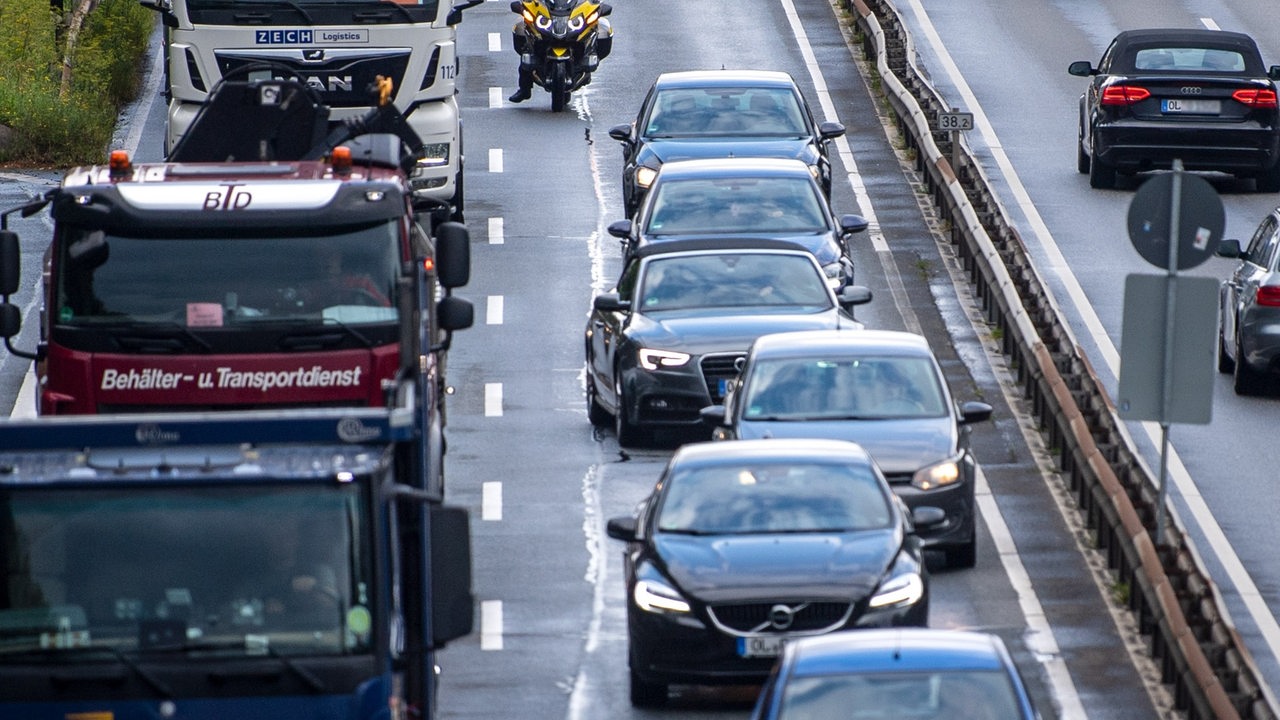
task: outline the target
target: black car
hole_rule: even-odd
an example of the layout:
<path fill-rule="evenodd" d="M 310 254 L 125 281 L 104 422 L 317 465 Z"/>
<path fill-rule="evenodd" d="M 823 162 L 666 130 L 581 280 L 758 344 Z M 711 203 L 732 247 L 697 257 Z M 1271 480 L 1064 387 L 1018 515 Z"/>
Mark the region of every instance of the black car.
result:
<path fill-rule="evenodd" d="M 920 533 L 926 548 L 944 551 L 950 567 L 972 567 L 976 560 L 976 518 L 975 495 L 977 464 L 969 444 L 970 424 L 990 418 L 992 406 L 975 400 L 958 405 L 952 398 L 946 379 L 924 336 L 900 331 L 866 330 L 859 332 L 824 331 L 794 332 L 763 336 L 753 344 L 739 377 L 731 383 L 725 405 L 706 408 L 702 415 L 714 428 L 714 439 L 739 439 L 817 437 L 856 441 L 871 453 L 895 492 L 911 507 L 931 506 L 945 510 L 946 521 Z"/>
<path fill-rule="evenodd" d="M 1280 118 L 1275 81 L 1280 79 L 1280 66 L 1265 67 L 1255 41 L 1247 34 L 1204 29 L 1144 29 L 1119 32 L 1094 68 L 1088 60 L 1070 63 L 1069 74 L 1093 78 L 1079 101 L 1078 172 L 1087 173 L 1093 188 L 1114 188 L 1117 172 L 1129 175 L 1143 171 L 1171 168 L 1178 159 L 1186 170 L 1227 172 L 1243 178 L 1255 178 L 1258 191 L 1280 192 Z"/>
<path fill-rule="evenodd" d="M 625 254 L 652 242 L 697 238 L 739 237 L 744 234 L 786 240 L 800 244 L 814 254 L 833 289 L 853 283 L 854 273 L 849 236 L 866 229 L 868 223 L 861 216 L 849 214 L 837 218 L 807 165 L 795 159 L 733 157 L 668 162 L 661 167 L 635 219 L 613 222 L 607 231 L 623 242 Z"/>
<path fill-rule="evenodd" d="M 759 335 L 786 330 L 862 327 L 851 315 L 852 306 L 870 301 L 871 290 L 860 286 L 845 286 L 838 295 L 829 287 L 813 255 L 797 244 L 782 241 L 746 238 L 678 241 L 653 244 L 639 250 L 626 261 L 615 290 L 595 297 L 585 332 L 587 412 L 593 425 L 613 423 L 620 445 L 644 444 L 657 427 L 699 427 L 701 408 L 720 401 L 726 385 L 737 373 L 737 363 Z"/>
<path fill-rule="evenodd" d="M 929 582 L 913 527 L 937 523 L 942 511 L 920 508 L 909 516 L 865 450 L 853 443 L 828 440 L 761 440 L 736 443 L 696 443 L 682 446 L 671 458 L 652 493 L 638 506 L 636 515 L 609 519 L 608 536 L 628 543 L 624 555 L 628 618 L 630 694 L 634 706 L 655 706 L 667 701 L 668 685 L 764 682 L 787 639 L 859 628 L 925 626 L 928 618 Z"/>
<path fill-rule="evenodd" d="M 671 160 L 734 156 L 798 158 L 808 164 L 829 200 L 832 180 L 828 144 L 846 131 L 840 122 L 817 122 L 793 78 L 785 72 L 758 70 L 671 71 L 660 75 L 648 92 L 635 122 L 610 128 L 609 135 L 622 143 L 624 159 L 622 184 L 625 215 L 632 218 L 661 165 Z"/>
<path fill-rule="evenodd" d="M 1263 393 L 1280 372 L 1280 208 L 1276 208 L 1264 218 L 1245 247 L 1236 239 L 1225 240 L 1219 244 L 1215 254 L 1237 261 L 1232 273 L 1220 284 L 1219 323 L 1217 366 L 1220 372 L 1233 374 L 1233 390 L 1239 395 L 1255 395 Z"/>

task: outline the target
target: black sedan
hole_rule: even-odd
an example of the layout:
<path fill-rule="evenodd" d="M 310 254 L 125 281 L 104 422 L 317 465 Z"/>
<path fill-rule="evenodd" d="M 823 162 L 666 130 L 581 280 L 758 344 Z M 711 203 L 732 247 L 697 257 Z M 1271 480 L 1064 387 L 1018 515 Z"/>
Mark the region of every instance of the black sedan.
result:
<path fill-rule="evenodd" d="M 901 331 L 866 330 L 859 332 L 822 331 L 786 333 L 761 337 L 753 344 L 740 376 L 731 383 L 726 404 L 705 409 L 702 415 L 713 426 L 715 439 L 738 439 L 816 437 L 855 441 L 872 453 L 893 489 L 911 507 L 932 506 L 946 511 L 946 521 L 920 534 L 926 547 L 944 551 L 949 566 L 972 567 L 976 560 L 976 462 L 969 444 L 970 424 L 990 418 L 992 407 L 974 400 L 956 406 L 938 363 L 923 336 Z"/>
<path fill-rule="evenodd" d="M 815 255 L 828 281 L 835 289 L 853 282 L 854 273 L 849 236 L 867 228 L 867 221 L 858 215 L 835 216 L 820 187 L 804 163 L 793 159 L 736 157 L 668 162 L 662 166 L 635 219 L 612 222 L 607 231 L 622 241 L 625 253 L 652 242 L 697 238 L 740 237 L 745 234 L 791 241 L 804 246 Z"/>
<path fill-rule="evenodd" d="M 919 508 L 909 517 L 867 453 L 855 443 L 826 440 L 769 440 L 685 445 L 673 455 L 651 495 L 639 505 L 636 515 L 609 519 L 608 536 L 628 543 L 624 555 L 628 616 L 630 696 L 634 706 L 654 706 L 666 702 L 669 684 L 705 684 L 763 682 L 788 639 L 857 628 L 926 626 L 928 615 L 928 579 L 913 528 L 937 522 L 942 511 Z"/>
<path fill-rule="evenodd" d="M 737 373 L 737 364 L 757 336 L 786 330 L 861 328 L 851 314 L 853 306 L 871 300 L 869 288 L 846 285 L 837 296 L 829 286 L 812 254 L 794 243 L 764 239 L 721 239 L 662 242 L 640 249 L 627 260 L 614 291 L 595 297 L 585 332 L 588 417 L 595 426 L 612 422 L 621 446 L 647 443 L 655 428 L 698 428 L 701 408 L 721 400 L 726 385 Z"/>
<path fill-rule="evenodd" d="M 1220 284 L 1219 325 L 1217 367 L 1220 372 L 1233 374 L 1234 391 L 1239 395 L 1255 395 L 1263 393 L 1280 372 L 1280 208 L 1276 208 L 1264 218 L 1245 247 L 1236 239 L 1224 240 L 1217 248 L 1216 255 L 1237 260 L 1233 273 Z"/>
<path fill-rule="evenodd" d="M 661 73 L 649 91 L 634 122 L 610 128 L 609 135 L 622 143 L 624 159 L 622 184 L 625 215 L 632 218 L 661 165 L 672 160 L 732 156 L 780 157 L 801 159 L 809 166 L 829 199 L 831 186 L 831 169 L 828 146 L 831 140 L 845 134 L 845 127 L 837 122 L 817 122 L 794 79 L 785 72 L 757 70 L 711 70 Z"/>
<path fill-rule="evenodd" d="M 1119 32 L 1095 69 L 1088 60 L 1070 63 L 1069 74 L 1093 78 L 1079 101 L 1078 172 L 1087 173 L 1093 188 L 1114 188 L 1116 175 L 1171 168 L 1176 159 L 1186 170 L 1227 172 L 1243 178 L 1255 178 L 1258 191 L 1280 192 L 1280 118 L 1275 81 L 1280 79 L 1280 66 L 1265 67 L 1254 39 L 1242 33 L 1202 29 L 1145 29 Z"/>

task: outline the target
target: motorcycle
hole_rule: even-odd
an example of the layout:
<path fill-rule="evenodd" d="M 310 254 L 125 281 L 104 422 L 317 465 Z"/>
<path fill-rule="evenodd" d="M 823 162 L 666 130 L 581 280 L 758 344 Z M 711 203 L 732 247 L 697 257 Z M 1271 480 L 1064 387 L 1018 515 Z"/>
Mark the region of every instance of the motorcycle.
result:
<path fill-rule="evenodd" d="M 541 86 L 552 95 L 552 112 L 562 112 L 573 92 L 588 84 L 600 61 L 608 56 L 612 47 L 611 5 L 587 0 L 512 0 L 511 10 L 523 17 L 513 28 L 513 47 L 520 56 L 520 86 L 511 99 L 516 102 L 528 99 L 533 85 Z"/>

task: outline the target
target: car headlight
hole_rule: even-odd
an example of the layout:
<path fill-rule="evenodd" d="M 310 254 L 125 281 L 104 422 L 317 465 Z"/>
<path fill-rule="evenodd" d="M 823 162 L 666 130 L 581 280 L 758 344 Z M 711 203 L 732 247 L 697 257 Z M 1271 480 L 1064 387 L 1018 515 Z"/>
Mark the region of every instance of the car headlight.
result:
<path fill-rule="evenodd" d="M 961 481 L 961 471 L 959 458 L 954 458 L 920 469 L 913 475 L 911 485 L 919 489 L 927 491 L 956 484 Z"/>
<path fill-rule="evenodd" d="M 657 174 L 657 170 L 645 166 L 637 167 L 635 178 L 637 186 L 646 189 L 650 187 Z"/>
<path fill-rule="evenodd" d="M 910 605 L 916 603 L 924 596 L 924 584 L 919 572 L 909 572 L 891 578 L 881 586 L 870 600 L 869 604 L 870 608 L 881 608 L 902 605 Z"/>
<path fill-rule="evenodd" d="M 665 583 L 658 580 L 639 580 L 631 596 L 636 602 L 636 606 L 645 612 L 658 613 L 689 613 L 689 604 L 676 589 Z"/>
<path fill-rule="evenodd" d="M 423 156 L 417 160 L 417 165 L 425 167 L 438 167 L 448 165 L 449 159 L 449 142 L 441 143 L 429 143 L 424 146 Z"/>
<path fill-rule="evenodd" d="M 645 348 L 641 348 L 638 353 L 640 365 L 645 369 L 652 371 L 661 368 L 681 367 L 688 362 L 691 356 L 686 353 Z"/>

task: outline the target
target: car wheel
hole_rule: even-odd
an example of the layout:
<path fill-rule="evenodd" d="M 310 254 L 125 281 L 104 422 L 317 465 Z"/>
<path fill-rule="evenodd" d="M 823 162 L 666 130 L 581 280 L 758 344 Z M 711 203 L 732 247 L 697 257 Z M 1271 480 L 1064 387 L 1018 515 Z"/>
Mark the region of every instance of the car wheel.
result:
<path fill-rule="evenodd" d="M 1218 333 L 1217 364 L 1217 368 L 1220 373 L 1227 374 L 1233 373 L 1235 368 L 1235 361 L 1226 353 L 1226 342 L 1224 337 L 1222 328 L 1220 327 Z"/>
<path fill-rule="evenodd" d="M 1277 163 L 1257 177 L 1255 184 L 1257 192 L 1280 192 L 1280 162 Z"/>
<path fill-rule="evenodd" d="M 1236 344 L 1236 359 L 1234 367 L 1233 389 L 1236 394 L 1242 396 L 1251 396 L 1260 394 L 1263 390 L 1265 378 L 1263 374 L 1252 369 L 1248 364 L 1241 349 L 1238 338 Z"/>
<path fill-rule="evenodd" d="M 945 551 L 946 563 L 948 567 L 964 569 L 973 568 L 976 564 L 976 538 L 971 538 L 968 542 L 957 547 L 948 547 Z"/>
<path fill-rule="evenodd" d="M 620 446 L 626 447 L 644 445 L 648 440 L 648 433 L 637 425 L 630 422 L 628 415 L 628 402 L 623 392 L 620 374 L 615 371 L 615 391 L 616 409 L 614 414 L 616 438 Z"/>
<path fill-rule="evenodd" d="M 599 403 L 598 394 L 594 379 L 589 375 L 586 382 L 587 392 L 587 406 L 589 422 L 596 427 L 607 427 L 613 418 Z"/>
<path fill-rule="evenodd" d="M 1116 181 L 1116 169 L 1106 165 L 1096 157 L 1091 156 L 1088 170 L 1090 186 L 1096 189 L 1111 189 L 1115 187 Z"/>
<path fill-rule="evenodd" d="M 1082 140 L 1077 142 L 1077 169 L 1079 174 L 1089 174 L 1091 165 L 1089 154 L 1085 150 Z"/>
<path fill-rule="evenodd" d="M 663 683 L 656 683 L 647 681 L 642 678 L 632 669 L 630 673 L 630 701 L 633 706 L 639 708 L 649 708 L 660 707 L 666 704 L 668 697 L 668 686 Z"/>

